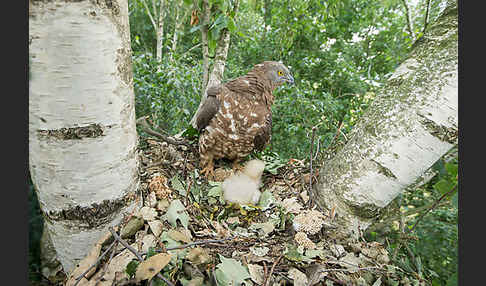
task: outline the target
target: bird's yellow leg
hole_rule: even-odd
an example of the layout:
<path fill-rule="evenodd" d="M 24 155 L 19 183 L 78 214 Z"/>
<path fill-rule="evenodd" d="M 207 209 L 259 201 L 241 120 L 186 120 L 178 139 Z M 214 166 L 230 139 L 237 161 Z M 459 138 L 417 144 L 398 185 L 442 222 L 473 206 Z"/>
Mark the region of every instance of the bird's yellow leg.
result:
<path fill-rule="evenodd" d="M 214 165 L 213 160 L 214 159 L 210 158 L 205 165 L 205 167 L 201 170 L 201 174 L 207 178 L 208 179 L 210 178 L 214 178 Z"/>
<path fill-rule="evenodd" d="M 236 159 L 235 159 L 232 164 L 232 169 L 234 173 L 239 172 L 237 171 L 241 171 L 243 170 L 243 166 L 240 164 L 240 160 Z"/>

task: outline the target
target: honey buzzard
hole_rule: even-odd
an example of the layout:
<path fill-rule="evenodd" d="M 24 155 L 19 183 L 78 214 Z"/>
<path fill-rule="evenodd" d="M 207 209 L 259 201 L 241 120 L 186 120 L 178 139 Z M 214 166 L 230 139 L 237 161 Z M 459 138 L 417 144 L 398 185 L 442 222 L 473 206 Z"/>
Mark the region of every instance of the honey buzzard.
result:
<path fill-rule="evenodd" d="M 214 160 L 224 158 L 233 159 L 233 167 L 237 166 L 240 161 L 254 150 L 262 151 L 271 138 L 272 118 L 271 106 L 274 100 L 273 90 L 285 82 L 293 84 L 294 80 L 288 69 L 282 63 L 273 61 L 266 61 L 256 65 L 245 75 L 232 80 L 226 83 L 210 87 L 207 92 L 207 98 L 196 116 L 195 123 L 200 133 L 199 142 L 200 164 L 204 176 L 213 175 Z"/>

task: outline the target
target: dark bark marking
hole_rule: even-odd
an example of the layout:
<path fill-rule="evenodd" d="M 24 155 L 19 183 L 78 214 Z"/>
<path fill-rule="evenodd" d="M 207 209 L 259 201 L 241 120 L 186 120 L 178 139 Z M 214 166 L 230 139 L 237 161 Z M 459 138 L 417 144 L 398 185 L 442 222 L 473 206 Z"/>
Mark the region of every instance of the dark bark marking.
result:
<path fill-rule="evenodd" d="M 387 168 L 382 165 L 378 162 L 374 160 L 372 160 L 375 164 L 378 169 L 378 172 L 389 178 L 393 178 L 393 179 L 397 180 L 397 177 Z"/>
<path fill-rule="evenodd" d="M 458 128 L 450 128 L 440 125 L 429 119 L 423 116 L 419 115 L 420 117 L 420 122 L 425 129 L 433 136 L 437 138 L 442 141 L 447 142 L 454 145 L 457 144 L 458 136 Z"/>
<path fill-rule="evenodd" d="M 108 222 L 113 215 L 118 213 L 122 208 L 130 204 L 134 200 L 136 199 L 136 192 L 130 192 L 117 200 L 105 200 L 99 204 L 94 202 L 92 205 L 83 207 L 77 206 L 57 211 L 50 211 L 44 215 L 50 220 L 54 221 L 73 220 L 82 222 L 77 226 L 80 228 L 94 228 L 102 225 Z"/>
<path fill-rule="evenodd" d="M 90 125 L 81 127 L 65 128 L 58 129 L 52 130 L 37 130 L 39 139 L 48 138 L 56 138 L 62 140 L 77 140 L 85 138 L 96 138 L 104 135 L 104 129 L 101 125 L 97 124 L 92 124 Z M 113 126 L 105 126 L 110 128 Z"/>

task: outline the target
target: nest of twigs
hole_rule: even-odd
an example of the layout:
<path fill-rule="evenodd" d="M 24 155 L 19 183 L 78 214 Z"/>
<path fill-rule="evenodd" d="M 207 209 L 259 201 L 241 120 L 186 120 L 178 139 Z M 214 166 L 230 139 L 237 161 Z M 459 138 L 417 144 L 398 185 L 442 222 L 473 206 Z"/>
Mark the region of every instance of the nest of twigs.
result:
<path fill-rule="evenodd" d="M 308 192 L 310 176 L 309 166 L 303 161 L 295 160 L 283 161 L 269 155 L 261 156 L 268 166 L 262 177 L 261 196 L 258 205 L 236 205 L 225 202 L 222 198 L 220 183 L 232 173 L 230 165 L 223 161 L 216 163 L 214 182 L 199 175 L 199 157 L 195 143 L 175 144 L 176 138 L 170 144 L 159 139 L 142 138 L 140 154 L 140 206 L 120 225 L 112 230 L 98 243 L 87 257 L 68 277 L 67 285 L 277 285 L 407 285 L 407 281 L 399 278 L 399 269 L 391 265 L 384 246 L 375 242 L 367 242 L 362 238 L 355 240 L 337 232 L 333 212 L 322 211 L 310 202 Z"/>

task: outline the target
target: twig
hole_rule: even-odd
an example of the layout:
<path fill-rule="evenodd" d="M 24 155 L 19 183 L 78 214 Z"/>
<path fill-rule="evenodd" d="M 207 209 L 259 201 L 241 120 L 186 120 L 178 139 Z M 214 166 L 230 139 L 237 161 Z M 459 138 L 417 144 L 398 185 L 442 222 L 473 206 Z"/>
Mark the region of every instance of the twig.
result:
<path fill-rule="evenodd" d="M 357 271 L 368 270 L 382 270 L 380 267 L 372 266 L 368 267 L 361 267 L 363 268 L 357 267 L 353 269 L 341 268 L 336 268 L 322 269 L 318 271 L 318 273 L 334 271 L 344 271 L 348 272 L 353 271 L 353 272 Z"/>
<path fill-rule="evenodd" d="M 424 20 L 424 24 L 422 32 L 422 34 L 425 34 L 429 19 L 430 9 L 430 2 L 432 1 L 428 0 L 427 0 L 427 4 L 426 9 Z"/>
<path fill-rule="evenodd" d="M 410 230 L 409 232 L 415 231 L 414 230 L 418 224 L 423 218 L 424 216 L 437 206 L 440 202 L 442 200 L 447 196 L 453 192 L 456 189 L 457 185 L 457 181 L 456 184 L 447 192 L 442 195 L 426 212 L 421 215 Z"/>
<path fill-rule="evenodd" d="M 331 142 L 330 141 L 329 147 L 332 146 L 332 145 L 337 138 L 338 138 L 341 133 L 341 129 L 344 124 L 344 122 L 342 119 L 335 134 Z"/>
<path fill-rule="evenodd" d="M 336 278 L 334 278 L 330 276 L 326 276 L 327 279 L 331 280 L 339 285 L 346 285 L 346 283 Z"/>
<path fill-rule="evenodd" d="M 409 8 L 406 2 L 406 0 L 402 0 L 405 9 L 406 15 L 407 27 L 409 31 L 412 42 L 416 41 L 415 40 L 415 36 L 413 30 L 411 16 Z"/>
<path fill-rule="evenodd" d="M 222 242 L 228 240 L 236 239 L 236 237 L 231 237 L 229 238 L 220 239 L 210 240 L 198 241 L 182 245 L 163 249 L 156 249 L 153 251 L 158 252 L 165 252 L 171 250 L 179 249 L 183 249 L 189 247 L 197 245 L 213 243 L 217 243 Z M 145 252 L 141 254 L 142 256 L 146 254 Z"/>
<path fill-rule="evenodd" d="M 189 197 L 191 189 L 193 182 L 193 180 L 190 180 L 188 184 L 187 182 L 187 187 L 185 199 L 186 205 L 188 205 Z"/>
<path fill-rule="evenodd" d="M 216 243 L 223 242 L 223 241 L 235 239 L 237 237 L 231 237 L 229 238 L 219 239 L 215 240 L 211 240 L 199 241 L 179 246 L 174 247 L 166 248 L 166 250 L 170 250 L 181 249 L 196 245 L 206 244 L 211 243 Z"/>
<path fill-rule="evenodd" d="M 80 275 L 76 278 L 76 283 L 73 285 L 76 286 L 79 282 L 84 276 L 94 267 L 98 265 L 98 264 L 101 260 L 109 251 L 115 244 L 116 241 L 113 241 L 110 245 L 98 258 L 95 263 L 94 263 Z"/>
<path fill-rule="evenodd" d="M 202 45 L 202 43 L 198 43 L 200 44 L 197 44 L 186 51 L 181 55 L 181 57 L 188 53 L 192 50 Z"/>
<path fill-rule="evenodd" d="M 268 272 L 268 269 L 266 264 L 264 260 L 263 262 L 264 274 L 264 279 L 262 285 L 264 286 L 267 284 L 268 274 L 267 276 Z"/>
<path fill-rule="evenodd" d="M 168 136 L 161 134 L 160 133 L 153 130 L 152 130 L 146 121 L 146 117 L 142 117 L 138 119 L 137 118 L 136 122 L 138 125 L 142 127 L 143 131 L 153 136 L 157 137 L 170 144 L 175 145 L 181 145 L 186 146 L 192 148 L 192 147 L 188 142 L 182 141 L 178 141 L 173 139 Z"/>
<path fill-rule="evenodd" d="M 146 0 L 142 0 L 142 2 L 145 8 L 150 19 L 155 31 L 157 31 L 157 26 L 149 9 L 145 1 Z"/>
<path fill-rule="evenodd" d="M 278 258 L 273 264 L 270 270 L 268 277 L 269 279 L 265 282 L 264 286 L 270 285 L 269 284 L 271 280 L 271 277 L 276 265 L 277 265 L 283 256 L 283 255 L 279 256 Z"/>
<path fill-rule="evenodd" d="M 96 286 L 99 280 L 100 281 L 102 279 L 105 274 L 108 267 L 109 262 L 111 261 L 116 251 L 116 248 L 118 244 L 118 242 L 119 241 L 115 240 L 115 245 L 108 260 L 105 265 L 102 272 L 97 280 L 97 283 L 94 285 Z"/>
<path fill-rule="evenodd" d="M 309 197 L 308 206 L 311 206 L 314 202 L 314 200 L 312 190 L 313 172 L 312 164 L 313 162 L 313 149 L 315 134 L 317 128 L 315 125 L 312 129 L 312 133 L 310 151 L 310 168 L 309 187 L 309 191 L 308 193 Z"/>
<path fill-rule="evenodd" d="M 407 217 L 417 213 L 422 212 L 422 211 L 432 207 L 435 202 L 433 204 L 411 209 L 407 211 L 400 215 L 397 215 L 392 217 L 384 218 L 383 221 L 378 223 L 367 229 L 367 231 L 373 231 L 377 229 L 380 229 L 389 223 L 396 220 L 400 219 L 400 216 Z M 435 207 L 439 207 L 444 206 L 448 204 L 448 202 L 442 202 Z"/>
<path fill-rule="evenodd" d="M 118 241 L 136 256 L 139 261 L 142 262 L 144 261 L 140 253 L 139 253 L 125 241 L 114 231 L 112 227 L 109 227 L 109 230 L 112 234 L 116 241 L 117 240 Z M 157 277 L 161 279 L 167 284 L 170 286 L 175 286 L 174 284 L 162 275 L 159 273 L 157 273 Z"/>

